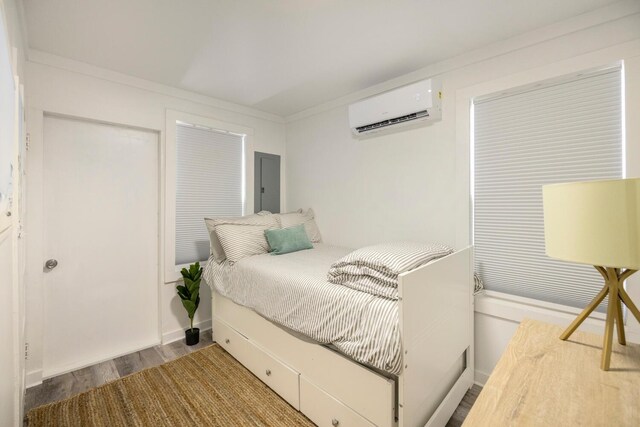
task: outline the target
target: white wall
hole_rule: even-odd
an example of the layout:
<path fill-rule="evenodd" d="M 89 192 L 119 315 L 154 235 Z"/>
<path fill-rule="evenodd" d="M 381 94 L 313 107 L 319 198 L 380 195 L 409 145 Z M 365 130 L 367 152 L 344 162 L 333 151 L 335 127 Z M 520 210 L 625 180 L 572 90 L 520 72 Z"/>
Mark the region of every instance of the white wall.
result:
<path fill-rule="evenodd" d="M 45 259 L 42 250 L 42 113 L 54 113 L 155 130 L 159 132 L 162 145 L 171 141 L 165 141 L 166 113 L 167 109 L 188 113 L 242 126 L 253 129 L 252 142 L 253 150 L 283 155 L 281 193 L 285 195 L 285 126 L 282 118 L 266 113 L 112 72 L 39 52 L 31 51 L 27 64 L 27 75 L 32 84 L 28 87 L 27 96 L 30 107 L 28 118 L 28 129 L 31 139 L 28 167 L 30 182 L 28 195 L 29 209 L 27 219 L 28 240 L 29 244 L 27 274 L 28 288 L 27 299 L 28 305 L 27 340 L 29 344 L 29 357 L 27 363 L 29 385 L 41 381 L 43 320 L 42 281 L 42 265 Z M 160 296 L 161 328 L 158 338 L 166 342 L 184 337 L 183 329 L 188 326 L 188 317 L 175 293 L 174 283 L 159 283 Z M 203 285 L 201 303 L 195 320 L 202 328 L 210 325 L 211 309 L 209 288 Z M 253 185 L 252 179 L 248 184 Z"/>
<path fill-rule="evenodd" d="M 382 241 L 405 239 L 442 242 L 459 248 L 469 244 L 469 102 L 473 96 L 623 60 L 626 66 L 628 162 L 629 175 L 640 176 L 637 155 L 640 149 L 640 130 L 636 124 L 640 104 L 640 3 L 624 2 L 437 64 L 403 77 L 289 117 L 287 125 L 287 209 L 313 206 L 324 239 L 332 243 L 354 247 Z M 443 80 L 443 120 L 430 126 L 364 140 L 352 139 L 348 124 L 347 104 L 355 100 L 420 79 L 435 76 Z M 499 294 L 477 298 L 476 304 L 476 377 L 481 381 L 490 373 L 522 317 L 527 316 L 563 324 L 578 310 L 522 299 L 506 302 Z M 592 321 L 586 327 L 601 332 L 601 321 Z M 637 338 L 640 331 L 637 324 L 630 322 L 633 336 Z"/>
<path fill-rule="evenodd" d="M 428 128 L 415 129 L 377 138 L 362 140 L 353 139 L 349 128 L 347 107 L 343 106 L 287 124 L 288 209 L 313 206 L 324 239 L 332 243 L 353 247 L 389 240 L 406 239 L 439 241 L 453 245 L 455 241 L 455 217 L 450 214 L 456 207 L 446 182 L 455 182 L 455 156 L 451 155 L 451 145 L 444 141 L 455 141 L 453 130 L 445 125 L 455 111 L 450 100 L 444 102 L 444 121 Z"/>
<path fill-rule="evenodd" d="M 24 388 L 24 359 L 23 354 L 24 332 L 24 314 L 22 262 L 21 250 L 23 246 L 22 239 L 19 239 L 21 215 L 19 201 L 15 200 L 20 191 L 22 185 L 20 173 L 13 172 L 13 192 L 14 202 L 11 214 L 11 225 L 0 233 L 0 340 L 1 344 L 0 349 L 0 426 L 18 426 L 22 423 Z M 14 73 L 22 84 L 24 57 L 20 13 L 14 0 L 0 0 L 0 18 L 7 31 L 9 50 L 15 54 L 13 61 Z M 14 145 L 14 156 L 11 161 L 16 165 L 17 154 L 22 147 L 21 142 L 16 138 Z M 7 122 L 1 119 L 2 124 Z M 5 40 L 4 35 L 0 40 Z"/>

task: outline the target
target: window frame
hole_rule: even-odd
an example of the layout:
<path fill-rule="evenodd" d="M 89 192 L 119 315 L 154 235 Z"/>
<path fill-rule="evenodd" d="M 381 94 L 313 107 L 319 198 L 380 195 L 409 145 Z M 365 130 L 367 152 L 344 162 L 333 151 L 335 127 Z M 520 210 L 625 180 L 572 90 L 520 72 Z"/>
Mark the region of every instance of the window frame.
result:
<path fill-rule="evenodd" d="M 599 67 L 606 68 L 621 66 L 623 70 L 623 84 L 625 88 L 625 110 L 623 114 L 626 158 L 625 164 L 626 176 L 640 176 L 640 163 L 631 161 L 640 153 L 640 144 L 634 142 L 640 134 L 640 123 L 626 120 L 640 110 L 640 101 L 629 95 L 636 91 L 640 81 L 637 77 L 640 66 L 639 48 L 630 47 L 618 50 L 605 50 L 574 57 L 567 61 L 554 62 L 514 73 L 508 70 L 501 76 L 492 77 L 479 75 L 472 80 L 452 88 L 454 94 L 452 102 L 455 106 L 455 150 L 456 154 L 455 211 L 455 245 L 460 248 L 472 245 L 472 172 L 473 147 L 471 146 L 472 126 L 471 107 L 473 99 L 493 93 L 510 89 Z M 480 308 L 485 314 L 501 317 L 506 316 L 501 307 L 505 304 L 516 305 L 522 307 L 520 299 L 514 295 L 495 292 L 488 292 L 476 298 L 476 312 Z M 628 291 L 632 298 L 640 298 L 640 277 L 633 276 L 627 281 Z M 560 313 L 558 305 L 535 300 L 536 309 L 547 309 L 554 313 Z M 522 315 L 509 312 L 509 319 L 518 322 Z M 575 309 L 563 305 L 562 312 L 573 313 Z M 632 319 L 632 329 L 640 331 Z M 599 314 L 591 316 L 597 318 Z"/>
<path fill-rule="evenodd" d="M 626 177 L 625 165 L 628 160 L 625 155 L 625 148 L 626 142 L 624 132 L 624 107 L 625 99 L 623 94 L 624 88 L 624 80 L 625 76 L 622 64 L 615 65 L 584 69 L 578 72 L 573 72 L 568 74 L 547 79 L 541 79 L 528 84 L 497 91 L 483 96 L 476 96 L 471 99 L 470 112 L 470 188 L 471 202 L 470 237 L 473 244 L 476 245 L 476 208 L 475 191 L 477 190 L 475 180 L 478 174 L 474 169 L 478 164 L 475 157 L 476 145 L 477 142 L 474 135 L 478 103 L 482 103 L 486 111 L 485 103 L 496 101 L 503 106 L 494 107 L 500 110 L 504 110 L 503 102 L 511 103 L 513 106 L 513 100 L 512 95 L 517 95 L 525 97 L 532 93 L 541 89 L 546 91 L 548 96 L 550 90 L 554 90 L 561 85 L 578 83 L 579 80 L 595 78 L 601 82 L 604 78 L 610 85 L 610 79 L 609 75 L 614 74 L 619 77 L 621 85 L 619 93 L 612 96 L 620 96 L 620 100 L 621 104 L 616 109 L 621 118 L 620 129 L 621 138 L 619 144 L 614 144 L 620 151 L 619 164 L 616 160 L 616 165 L 618 165 L 621 176 L 593 176 L 587 179 L 617 179 Z M 508 282 L 508 289 L 490 289 L 494 293 L 503 293 L 513 297 L 520 297 L 532 299 L 559 306 L 583 307 L 582 302 L 578 301 L 575 295 L 569 296 L 561 291 L 557 293 L 551 292 L 545 292 L 556 288 L 545 289 L 544 295 L 553 295 L 549 298 L 556 299 L 564 299 L 566 302 L 555 301 L 547 301 L 538 288 L 538 296 L 532 295 L 522 295 L 523 292 L 535 293 L 520 286 L 516 286 L 518 281 L 511 278 Z M 573 268 L 580 269 L 580 272 L 576 272 L 577 276 L 587 281 L 591 287 L 595 286 L 593 293 L 589 291 L 590 287 L 583 288 L 581 292 L 587 292 L 582 296 L 591 298 L 601 287 L 601 276 L 587 266 L 580 266 L 574 263 L 569 265 L 571 271 Z M 490 270 L 493 262 L 504 262 L 504 259 L 499 256 L 492 260 L 492 256 L 484 257 Z M 555 260 L 550 260 L 548 266 L 544 264 L 551 272 L 560 267 Z M 485 203 L 488 196 L 492 203 L 501 201 L 487 195 L 485 187 L 484 197 Z M 537 264 L 528 264 L 524 261 L 523 267 L 526 271 L 527 266 L 530 268 Z M 492 230 L 491 220 L 489 225 L 485 224 L 483 226 L 484 231 L 487 232 L 487 227 Z M 534 279 L 532 283 L 535 284 L 545 283 L 547 282 Z M 539 242 L 540 235 L 535 233 L 535 243 Z M 580 275 L 588 274 L 587 269 L 593 274 L 588 278 Z M 598 148 L 606 148 L 608 143 L 602 145 L 598 145 Z M 539 208 L 536 207 L 533 212 L 538 213 L 538 209 L 542 210 L 541 204 Z M 495 279 L 504 286 L 505 280 Z M 526 164 L 536 167 L 537 163 L 533 162 Z M 535 252 L 537 257 L 541 255 L 538 248 Z M 536 226 L 542 227 L 542 223 L 536 221 Z M 540 259 L 539 262 L 547 263 L 546 259 Z M 596 173 L 602 173 L 602 170 L 598 169 Z M 487 208 L 485 205 L 484 210 L 485 217 Z M 586 170 L 582 170 L 581 173 L 586 173 Z M 497 216 L 501 213 L 494 212 Z M 516 157 L 521 156 L 517 152 Z M 518 161 L 524 161 L 520 157 Z M 542 258 L 548 258 L 545 254 Z M 591 160 L 585 159 L 586 163 Z M 488 276 L 483 279 L 489 280 Z M 486 151 L 487 147 L 485 144 L 484 148 Z M 486 180 L 487 176 L 485 173 L 484 177 Z M 502 114 L 498 110 L 497 114 Z M 527 222 L 531 219 L 527 217 Z M 495 238 L 501 238 L 496 235 Z M 552 276 L 552 273 L 546 273 Z M 567 302 L 568 300 L 572 300 L 572 302 Z M 536 102 L 534 94 L 534 102 Z M 482 224 L 481 220 L 478 224 Z M 522 197 L 522 194 L 517 195 Z M 496 264 L 493 264 L 494 269 Z M 486 160 L 490 162 L 493 160 Z M 600 102 L 599 100 L 594 102 Z"/>
<path fill-rule="evenodd" d="M 177 122 L 184 122 L 194 125 L 244 135 L 244 167 L 245 171 L 244 182 L 244 213 L 253 211 L 253 186 L 249 184 L 253 182 L 253 161 L 254 153 L 253 140 L 254 130 L 249 127 L 222 121 L 213 118 L 167 109 L 166 114 L 165 156 L 162 160 L 165 166 L 164 189 L 164 210 L 165 216 L 163 220 L 164 228 L 164 239 L 163 243 L 164 251 L 163 261 L 164 283 L 172 283 L 181 279 L 180 270 L 187 265 L 175 265 L 176 215 L 176 199 L 177 147 Z M 206 266 L 206 262 L 201 262 L 202 266 Z"/>

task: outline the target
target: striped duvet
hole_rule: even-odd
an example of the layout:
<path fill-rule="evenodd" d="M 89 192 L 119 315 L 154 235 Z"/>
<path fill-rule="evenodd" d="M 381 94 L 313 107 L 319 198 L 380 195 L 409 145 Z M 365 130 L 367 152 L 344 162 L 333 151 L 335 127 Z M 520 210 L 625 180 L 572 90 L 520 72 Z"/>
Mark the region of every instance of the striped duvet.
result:
<path fill-rule="evenodd" d="M 317 243 L 313 249 L 277 256 L 269 254 L 257 255 L 242 259 L 234 264 L 209 262 L 205 268 L 203 277 L 208 285 L 235 302 L 252 309 L 264 317 L 293 331 L 301 333 L 322 344 L 331 344 L 340 351 L 355 360 L 395 375 L 400 374 L 402 361 L 397 301 L 379 297 L 344 286 L 327 282 L 327 272 L 332 263 L 349 253 L 349 249 Z"/>
<path fill-rule="evenodd" d="M 329 282 L 347 286 L 357 290 L 392 299 L 398 300 L 399 275 L 452 253 L 452 248 L 439 244 L 427 244 L 412 242 L 393 242 L 364 247 L 350 253 L 333 263 L 330 268 L 327 277 Z"/>

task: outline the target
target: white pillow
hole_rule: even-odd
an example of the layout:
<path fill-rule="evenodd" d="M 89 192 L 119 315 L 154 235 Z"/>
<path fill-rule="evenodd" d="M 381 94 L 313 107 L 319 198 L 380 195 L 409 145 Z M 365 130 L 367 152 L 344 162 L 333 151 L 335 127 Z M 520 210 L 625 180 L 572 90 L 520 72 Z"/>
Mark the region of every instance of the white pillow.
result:
<path fill-rule="evenodd" d="M 318 227 L 315 221 L 315 215 L 312 209 L 310 207 L 306 212 L 301 209 L 294 212 L 274 215 L 278 220 L 280 228 L 286 228 L 301 224 L 304 224 L 305 230 L 312 243 L 321 243 L 321 235 Z"/>
<path fill-rule="evenodd" d="M 260 225 L 264 224 L 269 226 L 273 225 L 278 226 L 277 221 L 271 213 L 267 211 L 260 211 L 260 212 L 242 217 L 224 218 L 205 218 L 205 222 L 209 233 L 210 241 L 210 251 L 217 263 L 222 263 L 226 258 L 224 250 L 216 233 L 215 228 L 216 224 L 229 223 L 236 223 L 255 224 Z"/>
<path fill-rule="evenodd" d="M 268 243 L 265 237 L 265 231 L 269 229 L 278 228 L 276 223 L 272 225 L 250 224 L 238 224 L 224 223 L 215 225 L 215 231 L 220 241 L 228 262 L 234 263 L 246 257 L 268 253 L 269 249 Z"/>

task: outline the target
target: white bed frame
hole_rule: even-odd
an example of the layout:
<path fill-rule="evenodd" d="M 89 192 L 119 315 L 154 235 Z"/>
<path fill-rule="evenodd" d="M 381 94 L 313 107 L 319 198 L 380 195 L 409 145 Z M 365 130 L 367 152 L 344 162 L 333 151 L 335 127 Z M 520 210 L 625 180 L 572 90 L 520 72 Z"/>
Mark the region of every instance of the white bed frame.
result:
<path fill-rule="evenodd" d="M 470 247 L 401 275 L 399 283 L 399 320 L 402 339 L 403 369 L 397 379 L 390 378 L 360 364 L 337 352 L 284 330 L 254 312 L 214 292 L 212 304 L 214 339 L 241 363 L 298 410 L 320 426 L 350 426 L 437 427 L 444 426 L 473 382 L 473 253 Z"/>

